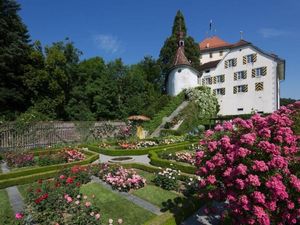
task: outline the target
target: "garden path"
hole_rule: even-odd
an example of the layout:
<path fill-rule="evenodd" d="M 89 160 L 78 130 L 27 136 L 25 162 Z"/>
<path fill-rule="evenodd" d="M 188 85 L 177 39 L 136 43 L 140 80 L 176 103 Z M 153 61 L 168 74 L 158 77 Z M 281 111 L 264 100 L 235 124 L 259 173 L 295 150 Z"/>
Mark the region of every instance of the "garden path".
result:
<path fill-rule="evenodd" d="M 112 189 L 110 185 L 107 184 L 98 178 L 99 177 L 92 176 L 92 182 L 95 182 L 101 185 L 107 189 L 114 192 L 130 201 L 139 206 L 151 212 L 156 215 L 161 215 L 162 213 L 161 211 L 160 213 L 160 208 L 142 199 L 127 192 L 120 192 Z"/>
<path fill-rule="evenodd" d="M 138 163 L 142 163 L 148 165 L 150 165 L 150 159 L 148 158 L 148 154 L 144 155 L 132 156 L 127 156 L 133 158 L 133 161 L 130 162 Z M 119 156 L 111 156 L 100 154 L 99 155 L 100 159 L 95 162 L 105 163 L 109 162 L 109 160 L 113 159 L 111 158 L 115 158 Z"/>
<path fill-rule="evenodd" d="M 14 213 L 18 213 L 23 211 L 24 207 L 24 203 L 21 195 L 17 187 L 18 186 L 14 186 L 6 188 L 7 193 L 9 198 L 10 204 L 14 212 Z M 1 168 L 3 173 L 7 173 L 10 172 L 10 171 L 6 163 L 1 163 Z"/>

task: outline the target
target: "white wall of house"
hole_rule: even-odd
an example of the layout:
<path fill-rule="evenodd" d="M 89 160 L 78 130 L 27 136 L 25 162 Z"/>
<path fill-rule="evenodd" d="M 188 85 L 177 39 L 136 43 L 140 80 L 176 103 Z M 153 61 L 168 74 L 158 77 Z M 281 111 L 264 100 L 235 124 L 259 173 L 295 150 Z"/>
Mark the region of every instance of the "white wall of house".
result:
<path fill-rule="evenodd" d="M 182 66 L 175 67 L 169 74 L 168 77 L 167 87 L 167 91 L 169 95 L 174 96 L 180 93 L 183 89 L 195 87 L 200 85 L 200 78 L 198 81 L 198 73 L 194 70 L 187 66 L 182 65 Z"/>
<path fill-rule="evenodd" d="M 255 111 L 269 113 L 278 109 L 278 100 L 279 94 L 277 88 L 278 83 L 277 72 L 277 63 L 273 58 L 261 53 L 251 46 L 247 46 L 235 49 L 234 49 L 227 53 L 214 70 L 211 69 L 209 74 L 203 73 L 202 79 L 210 75 L 211 77 L 224 74 L 226 80 L 222 83 L 207 85 L 214 89 L 221 88 L 225 88 L 225 95 L 217 95 L 218 101 L 220 105 L 220 110 L 219 115 L 227 115 L 246 114 Z M 267 67 L 267 72 L 265 76 L 263 76 L 252 78 L 252 69 L 258 68 L 260 67 Z M 252 63 L 243 64 L 243 56 L 252 54 L 257 52 L 257 61 Z M 234 80 L 234 72 L 247 70 L 247 79 Z M 239 85 L 248 85 L 248 91 L 234 94 L 233 91 L 234 87 Z M 225 60 L 237 58 L 237 66 L 225 68 Z M 258 82 L 263 82 L 263 91 L 255 91 L 255 84 Z"/>

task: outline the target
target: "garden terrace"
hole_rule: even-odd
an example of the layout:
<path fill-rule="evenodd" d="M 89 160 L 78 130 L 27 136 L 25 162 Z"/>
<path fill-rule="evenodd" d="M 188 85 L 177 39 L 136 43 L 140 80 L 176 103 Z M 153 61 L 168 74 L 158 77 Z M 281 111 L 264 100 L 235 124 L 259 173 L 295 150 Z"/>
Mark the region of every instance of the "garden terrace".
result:
<path fill-rule="evenodd" d="M 177 224 L 181 222 L 193 213 L 201 204 L 194 199 L 193 194 L 189 197 L 184 196 L 182 191 L 180 188 L 176 190 L 172 191 L 165 190 L 160 187 L 155 186 L 154 180 L 156 175 L 152 172 L 157 171 L 162 171 L 159 168 L 150 166 L 136 164 L 126 165 L 131 168 L 136 167 L 141 169 L 136 169 L 136 173 L 147 179 L 147 185 L 138 189 L 129 190 L 129 194 L 111 190 L 101 183 L 94 181 L 90 182 L 85 178 L 77 174 L 72 175 L 73 179 L 71 182 L 77 182 L 76 175 L 80 179 L 84 178 L 85 179 L 80 181 L 84 184 L 80 187 L 80 197 L 75 198 L 71 197 L 77 195 L 75 190 L 74 195 L 70 194 L 64 197 L 65 201 L 71 202 L 68 204 L 74 204 L 76 200 L 90 204 L 94 210 L 100 210 L 101 214 L 100 221 L 106 224 L 109 219 L 113 219 L 116 223 L 120 219 L 122 219 L 124 225 L 138 225 L 145 224 L 158 225 Z M 30 193 L 43 187 L 42 184 L 46 181 L 22 185 L 17 186 L 23 198 L 26 199 L 27 204 L 36 198 L 32 198 Z M 132 202 L 132 197 L 148 202 L 162 211 L 159 213 L 153 213 L 146 208 L 140 206 L 136 202 Z M 63 180 L 67 181 L 66 186 L 67 190 L 73 190 L 68 188 L 68 173 L 66 169 L 54 175 L 55 178 L 50 180 L 52 183 L 56 181 Z M 48 198 L 51 202 L 51 192 L 49 192 L 49 199 L 48 195 L 39 201 L 46 202 L 42 204 L 47 204 Z M 180 181 L 181 187 L 189 176 L 181 175 L 183 181 Z M 41 193 L 36 196 L 43 196 L 44 191 L 42 188 Z M 15 220 L 9 217 L 7 221 L 12 221 Z M 0 213 L 2 209 L 0 204 Z M 34 217 L 38 218 L 36 213 Z M 60 174 L 65 174 L 65 176 L 59 175 Z M 152 199 L 148 197 L 152 195 Z"/>
<path fill-rule="evenodd" d="M 101 148 L 97 146 L 93 145 L 80 145 L 80 147 L 87 147 L 89 150 L 106 155 L 113 156 L 119 156 L 138 155 L 145 155 L 149 153 L 150 151 L 168 149 L 181 149 L 181 150 L 186 148 L 192 144 L 195 144 L 195 142 L 185 141 L 183 142 L 165 145 L 159 145 L 154 147 L 150 147 L 138 149 L 123 149 L 105 148 Z"/>
<path fill-rule="evenodd" d="M 3 188 L 16 185 L 28 183 L 35 181 L 35 180 L 48 178 L 54 176 L 59 171 L 64 168 L 69 168 L 75 165 L 87 165 L 93 162 L 99 158 L 98 154 L 94 152 L 87 149 L 82 149 L 82 151 L 85 155 L 86 157 L 84 160 L 71 162 L 67 163 L 62 163 L 53 165 L 45 166 L 29 167 L 19 168 L 15 171 L 0 174 L 0 188 Z M 34 151 L 35 156 L 36 155 L 42 154 L 45 152 L 43 151 Z M 61 150 L 59 149 L 54 149 L 56 150 L 51 150 L 51 152 L 57 152 Z"/>

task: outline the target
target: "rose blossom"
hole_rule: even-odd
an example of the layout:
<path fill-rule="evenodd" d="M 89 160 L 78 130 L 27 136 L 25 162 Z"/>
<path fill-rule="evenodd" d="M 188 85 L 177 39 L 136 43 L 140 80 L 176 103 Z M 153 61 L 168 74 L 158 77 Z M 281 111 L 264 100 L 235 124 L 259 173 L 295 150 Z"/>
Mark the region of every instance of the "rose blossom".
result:
<path fill-rule="evenodd" d="M 95 216 L 96 220 L 99 220 L 100 218 L 100 214 L 98 212 Z"/>
<path fill-rule="evenodd" d="M 19 220 L 23 218 L 23 214 L 21 213 L 16 213 L 15 216 L 15 218 Z"/>

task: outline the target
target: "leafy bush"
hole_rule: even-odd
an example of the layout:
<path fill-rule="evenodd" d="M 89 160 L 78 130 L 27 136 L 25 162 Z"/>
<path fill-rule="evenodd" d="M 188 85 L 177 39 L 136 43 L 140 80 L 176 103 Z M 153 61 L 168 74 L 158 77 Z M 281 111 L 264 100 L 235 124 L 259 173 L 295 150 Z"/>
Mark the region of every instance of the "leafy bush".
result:
<path fill-rule="evenodd" d="M 233 122 L 226 122 L 222 125 L 218 125 L 212 130 L 207 131 L 205 139 L 200 141 L 201 150 L 196 153 L 196 164 L 198 168 L 198 174 L 203 178 L 200 182 L 200 188 L 199 192 L 202 197 L 212 200 L 223 201 L 228 201 L 226 208 L 228 217 L 232 220 L 230 224 L 300 224 L 300 178 L 295 174 L 292 166 L 295 159 L 295 155 L 299 150 L 296 142 L 300 140 L 293 132 L 291 128 L 293 123 L 292 119 L 296 112 L 300 110 L 300 102 L 296 102 L 295 104 L 284 107 L 270 115 L 263 117 L 257 114 L 253 115 L 250 119 L 246 120 L 239 118 L 234 119 Z"/>
<path fill-rule="evenodd" d="M 9 152 L 5 154 L 5 159 L 9 167 L 20 167 L 31 166 L 35 164 L 34 154 L 33 153 L 23 152 Z"/>
<path fill-rule="evenodd" d="M 65 154 L 63 152 L 59 152 L 55 154 L 54 154 L 50 152 L 46 152 L 44 155 L 44 153 L 39 156 L 37 162 L 38 165 L 41 166 L 45 166 L 49 165 L 58 164 L 66 162 L 65 158 Z"/>
<path fill-rule="evenodd" d="M 178 188 L 178 178 L 180 174 L 180 171 L 175 170 L 168 168 L 167 168 L 161 172 L 157 172 L 156 176 L 153 181 L 155 184 L 156 185 L 164 189 L 169 190 L 177 190 Z"/>

